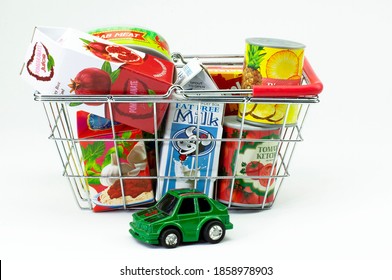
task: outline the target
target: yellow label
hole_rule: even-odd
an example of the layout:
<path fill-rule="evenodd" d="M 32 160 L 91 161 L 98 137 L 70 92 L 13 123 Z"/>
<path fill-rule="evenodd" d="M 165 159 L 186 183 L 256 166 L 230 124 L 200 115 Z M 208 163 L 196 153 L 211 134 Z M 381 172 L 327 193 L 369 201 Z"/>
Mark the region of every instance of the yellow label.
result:
<path fill-rule="evenodd" d="M 299 105 L 295 104 L 263 104 L 250 103 L 246 104 L 245 117 L 246 120 L 251 122 L 269 124 L 273 125 L 280 124 L 285 124 L 289 125 L 291 124 L 295 124 L 297 120 L 299 109 Z M 244 110 L 245 105 L 241 102 L 238 109 L 238 116 L 242 117 Z"/>
<path fill-rule="evenodd" d="M 282 85 L 300 85 L 302 76 L 304 56 L 304 48 L 291 48 L 267 47 L 260 44 L 253 44 L 247 43 L 246 46 L 242 84 L 242 88 L 249 89 L 256 85 L 265 85 L 269 86 Z M 239 105 L 238 116 L 242 117 L 245 110 L 245 119 L 250 122 L 270 124 L 295 124 L 298 116 L 299 105 L 277 104 L 259 104 L 251 103 L 246 105 L 242 104 Z"/>
<path fill-rule="evenodd" d="M 263 60 L 261 61 L 259 71 L 264 78 L 277 79 L 284 79 L 288 80 L 299 79 L 301 78 L 302 74 L 304 55 L 304 49 L 281 49 L 265 47 L 264 48 L 265 55 Z"/>

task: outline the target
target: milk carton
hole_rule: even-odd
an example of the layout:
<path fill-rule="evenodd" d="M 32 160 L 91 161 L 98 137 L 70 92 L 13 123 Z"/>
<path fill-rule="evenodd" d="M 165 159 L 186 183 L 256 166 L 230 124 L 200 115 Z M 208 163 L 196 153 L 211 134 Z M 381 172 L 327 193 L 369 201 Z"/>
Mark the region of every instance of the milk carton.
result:
<path fill-rule="evenodd" d="M 183 100 L 176 103 L 171 103 L 169 107 L 163 143 L 160 155 L 160 164 L 159 173 L 160 177 L 157 184 L 156 199 L 160 199 L 168 190 L 178 188 L 192 188 L 202 192 L 213 198 L 215 178 L 217 176 L 219 155 L 221 142 L 216 140 L 221 138 L 222 134 L 222 120 L 224 113 L 224 104 L 213 102 L 194 102 Z M 197 59 L 193 59 L 180 70 L 178 74 L 177 84 L 188 90 L 217 90 L 217 87 L 205 69 Z"/>

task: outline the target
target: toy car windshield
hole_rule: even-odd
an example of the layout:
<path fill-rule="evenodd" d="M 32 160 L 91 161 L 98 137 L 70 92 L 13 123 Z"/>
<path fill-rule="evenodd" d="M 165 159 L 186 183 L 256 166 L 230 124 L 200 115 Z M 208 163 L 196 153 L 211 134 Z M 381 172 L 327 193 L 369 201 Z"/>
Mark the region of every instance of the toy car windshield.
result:
<path fill-rule="evenodd" d="M 156 207 L 161 211 L 168 215 L 171 215 L 176 206 L 178 202 L 178 198 L 177 198 L 172 195 L 168 193 L 157 203 Z"/>

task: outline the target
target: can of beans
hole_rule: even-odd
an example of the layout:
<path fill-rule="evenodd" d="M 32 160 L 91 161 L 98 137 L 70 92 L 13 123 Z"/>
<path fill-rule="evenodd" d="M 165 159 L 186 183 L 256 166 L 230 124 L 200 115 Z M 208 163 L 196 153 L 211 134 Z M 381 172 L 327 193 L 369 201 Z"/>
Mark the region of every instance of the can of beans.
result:
<path fill-rule="evenodd" d="M 268 38 L 248 38 L 246 41 L 246 47 L 241 85 L 242 89 L 250 89 L 255 85 L 265 85 L 270 86 L 281 85 L 300 85 L 302 80 L 302 75 L 305 47 L 303 44 L 287 40 Z M 244 117 L 246 122 L 256 125 L 280 125 L 284 124 L 291 125 L 296 123 L 299 109 L 299 105 L 277 104 L 239 104 L 238 118 Z"/>
<path fill-rule="evenodd" d="M 240 135 L 242 123 L 238 121 L 236 116 L 225 116 L 223 124 L 223 133 L 219 173 L 221 177 L 218 182 L 217 195 L 217 199 L 226 204 L 242 207 L 268 207 L 272 205 L 274 198 L 274 190 L 276 178 L 276 160 L 278 152 L 279 142 L 279 137 L 281 128 L 264 128 L 247 124 L 244 124 L 242 128 L 242 135 Z"/>
<path fill-rule="evenodd" d="M 143 52 L 151 54 L 159 57 L 164 59 L 171 60 L 171 57 L 168 43 L 166 41 L 162 36 L 154 31 L 144 28 L 140 27 L 128 26 L 116 26 L 114 27 L 110 27 L 100 28 L 89 31 L 89 33 L 93 35 L 110 41 L 114 43 L 119 44 L 125 45 Z"/>

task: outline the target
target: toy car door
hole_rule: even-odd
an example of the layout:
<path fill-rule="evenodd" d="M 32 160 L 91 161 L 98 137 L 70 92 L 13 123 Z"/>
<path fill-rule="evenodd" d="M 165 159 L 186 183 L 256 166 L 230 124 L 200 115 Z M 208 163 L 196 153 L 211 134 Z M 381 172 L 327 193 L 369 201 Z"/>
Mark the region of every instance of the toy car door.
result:
<path fill-rule="evenodd" d="M 183 241 L 198 241 L 198 234 L 197 230 L 199 222 L 199 214 L 196 210 L 195 199 L 190 197 L 182 199 L 181 203 L 179 206 L 177 216 L 183 232 Z"/>

